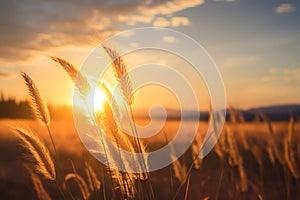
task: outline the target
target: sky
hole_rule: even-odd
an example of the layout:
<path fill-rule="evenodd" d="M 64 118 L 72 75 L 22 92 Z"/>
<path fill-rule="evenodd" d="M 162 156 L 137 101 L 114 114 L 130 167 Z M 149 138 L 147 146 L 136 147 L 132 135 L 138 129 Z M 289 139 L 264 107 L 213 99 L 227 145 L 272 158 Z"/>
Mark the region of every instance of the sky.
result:
<path fill-rule="evenodd" d="M 27 98 L 25 88 L 20 76 L 20 71 L 24 71 L 31 75 L 39 87 L 47 102 L 54 105 L 72 103 L 73 84 L 66 74 L 57 64 L 50 60 L 48 56 L 55 55 L 65 58 L 80 67 L 93 48 L 110 36 L 125 30 L 144 27 L 164 27 L 179 31 L 193 38 L 205 48 L 218 67 L 223 79 L 226 91 L 228 104 L 241 108 L 282 104 L 300 103 L 300 0 L 275 0 L 271 1 L 251 0 L 212 0 L 208 1 L 200 0 L 173 0 L 169 1 L 161 0 L 121 0 L 74 1 L 60 0 L 47 1 L 43 0 L 0 0 L 0 90 L 5 96 L 20 99 Z M 169 37 L 166 42 L 173 42 Z M 144 99 L 149 99 L 146 94 Z M 144 104 L 141 99 L 140 105 Z"/>

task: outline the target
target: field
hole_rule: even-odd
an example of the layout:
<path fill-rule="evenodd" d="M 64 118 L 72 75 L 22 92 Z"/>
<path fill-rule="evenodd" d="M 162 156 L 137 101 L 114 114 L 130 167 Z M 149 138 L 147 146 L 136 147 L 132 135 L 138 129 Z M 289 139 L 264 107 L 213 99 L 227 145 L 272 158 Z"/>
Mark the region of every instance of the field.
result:
<path fill-rule="evenodd" d="M 299 179 L 300 153 L 299 122 L 273 122 L 269 124 L 265 122 L 235 123 L 227 123 L 217 146 L 202 160 L 196 160 L 193 168 L 185 181 L 180 176 L 187 174 L 187 170 L 191 165 L 193 156 L 193 150 L 189 149 L 178 162 L 163 169 L 151 173 L 151 183 L 155 199 L 172 199 L 178 191 L 177 199 L 288 199 L 300 199 L 300 186 Z M 0 199 L 36 199 L 41 196 L 32 182 L 30 174 L 24 166 L 24 148 L 20 146 L 20 141 L 11 130 L 13 126 L 29 127 L 42 139 L 53 155 L 53 151 L 46 127 L 38 121 L 24 120 L 0 120 L 0 144 L 1 151 L 0 161 Z M 91 165 L 101 183 L 99 190 L 92 192 L 92 186 L 88 188 L 89 192 L 88 199 L 103 199 L 103 192 L 105 192 L 108 199 L 119 199 L 118 194 L 114 194 L 114 188 L 109 188 L 109 183 L 103 183 L 103 178 L 108 176 L 103 173 L 103 166 L 88 153 L 83 146 L 78 136 L 72 121 L 63 121 L 53 120 L 50 125 L 59 157 L 55 162 L 60 164 L 65 174 L 77 172 L 88 184 L 85 161 Z M 44 194 L 45 199 L 49 196 L 53 199 L 62 199 L 54 181 L 49 180 L 39 177 L 48 196 Z M 76 182 L 70 180 L 66 183 L 74 199 L 80 199 L 87 198 L 81 191 Z M 148 141 L 148 149 L 152 150 L 166 144 L 162 133 L 154 140 Z M 175 132 L 177 122 L 168 121 L 164 130 L 170 137 Z M 202 121 L 199 126 L 199 133 L 204 133 L 208 124 Z M 63 182 L 64 175 L 57 172 L 58 182 Z M 137 194 L 134 199 L 148 199 L 143 195 Z M 290 136 L 293 136 L 292 144 L 288 145 L 286 142 Z M 273 133 L 269 133 L 271 124 Z M 64 191 L 66 186 L 61 187 Z M 74 164 L 72 168 L 71 159 Z"/>
<path fill-rule="evenodd" d="M 299 183 L 300 149 L 299 124 L 296 117 L 291 115 L 289 122 L 272 122 L 263 112 L 257 112 L 252 122 L 248 122 L 240 111 L 236 111 L 233 107 L 228 107 L 229 115 L 214 110 L 212 104 L 209 116 L 209 129 L 208 122 L 198 122 L 199 118 L 185 119 L 181 114 L 182 120 L 178 121 L 170 117 L 158 131 L 156 126 L 148 126 L 146 133 L 157 133 L 148 138 L 142 138 L 138 125 L 148 125 L 150 118 L 136 117 L 134 107 L 136 95 L 132 87 L 132 83 L 122 57 L 110 48 L 103 46 L 112 61 L 113 79 L 119 83 L 121 87 L 116 99 L 105 82 L 97 83 L 95 92 L 86 75 L 78 71 L 72 64 L 65 60 L 57 57 L 50 57 L 56 62 L 61 65 L 73 81 L 77 80 L 81 83 L 76 85 L 80 101 L 74 104 L 77 122 L 85 125 L 80 131 L 80 137 L 88 146 L 86 150 L 80 139 L 72 118 L 61 120 L 54 120 L 37 86 L 28 74 L 22 73 L 29 95 L 30 105 L 36 120 L 18 121 L 2 120 L 1 125 L 1 146 L 2 150 L 0 175 L 2 180 L 0 188 L 3 199 L 110 199 L 143 199 L 147 200 L 162 199 L 205 199 L 300 199 Z M 212 143 L 218 131 L 222 133 L 212 151 L 204 158 L 198 158 L 199 151 Z M 166 155 L 159 153 L 155 160 L 150 153 L 163 147 L 168 143 Z M 169 166 L 152 171 L 152 167 L 167 160 L 173 161 Z M 183 133 L 175 144 L 169 143 L 182 128 Z M 186 143 L 189 148 L 178 158 L 178 152 Z M 198 128 L 196 137 L 190 137 L 193 133 L 192 126 L 195 122 Z M 151 117 L 152 122 L 157 125 L 161 124 L 160 118 Z M 226 123 L 221 131 L 218 124 L 227 117 Z M 102 159 L 102 164 L 91 156 L 90 152 Z M 210 134 L 209 140 L 205 140 L 206 132 Z M 126 132 L 122 129 L 124 124 L 128 125 Z M 191 144 L 187 143 L 189 138 L 193 140 Z M 90 95 L 95 101 L 90 101 Z"/>

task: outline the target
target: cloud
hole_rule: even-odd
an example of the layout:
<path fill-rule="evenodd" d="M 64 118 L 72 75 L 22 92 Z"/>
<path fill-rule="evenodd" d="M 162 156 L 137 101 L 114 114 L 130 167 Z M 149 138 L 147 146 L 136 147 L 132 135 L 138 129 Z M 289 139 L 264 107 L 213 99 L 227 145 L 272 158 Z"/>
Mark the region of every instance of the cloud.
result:
<path fill-rule="evenodd" d="M 275 13 L 281 14 L 286 13 L 290 13 L 295 11 L 296 9 L 292 4 L 286 3 L 282 3 L 284 4 L 281 4 L 277 7 L 275 11 L 277 12 Z"/>
<path fill-rule="evenodd" d="M 165 18 L 161 17 L 158 18 L 153 22 L 153 26 L 158 27 L 167 27 L 171 25 L 171 22 Z"/>
<path fill-rule="evenodd" d="M 276 83 L 281 85 L 285 84 L 292 85 L 296 87 L 300 84 L 300 69 L 296 69 L 280 68 L 271 68 L 266 75 L 261 78 L 261 80 L 263 83 L 270 84 L 274 84 Z"/>
<path fill-rule="evenodd" d="M 72 1 L 65 0 L 59 1 L 48 1 L 30 0 L 26 2 L 19 0 L 12 1 L 8 0 L 1 1 L 0 12 L 0 24 L 1 28 L 0 35 L 0 60 L 4 61 L 7 60 L 13 61 L 30 59 L 38 53 L 46 52 L 59 47 L 70 46 L 92 46 L 91 42 L 98 40 L 98 42 L 105 38 L 122 29 L 142 23 L 147 25 L 155 23 L 158 26 L 186 26 L 190 24 L 189 19 L 185 17 L 178 17 L 172 16 L 177 12 L 200 5 L 205 1 L 201 0 L 193 0 L 187 1 L 177 0 L 135 1 L 137 0 L 118 1 L 114 0 L 110 1 L 103 0 L 89 1 L 74 0 Z"/>
<path fill-rule="evenodd" d="M 184 9 L 194 7 L 204 3 L 204 0 L 188 0 L 190 1 L 184 0 L 176 0 L 172 1 L 162 1 L 150 7 L 147 5 L 139 6 L 137 10 L 147 15 L 158 15 L 156 14 L 165 15 L 169 15 L 175 13 L 179 11 L 186 10 Z"/>
<path fill-rule="evenodd" d="M 236 2 L 236 0 L 215 0 L 213 1 L 220 2 Z"/>
<path fill-rule="evenodd" d="M 121 36 L 120 34 L 121 37 L 130 38 L 134 36 L 135 36 L 135 32 L 131 30 L 126 31 L 122 32 Z"/>
<path fill-rule="evenodd" d="M 160 17 L 154 20 L 156 21 L 153 22 L 153 26 L 158 27 L 171 27 L 186 26 L 190 25 L 190 23 L 189 18 L 185 17 L 172 17 L 168 19 L 169 18 Z"/>
<path fill-rule="evenodd" d="M 168 43 L 175 43 L 179 41 L 175 38 L 176 37 L 171 36 L 164 36 L 162 39 L 163 42 Z"/>
<path fill-rule="evenodd" d="M 238 66 L 242 66 L 248 64 L 254 63 L 258 61 L 260 59 L 256 56 L 250 55 L 246 56 L 234 57 L 229 57 L 224 60 L 223 65 L 226 66 L 231 67 Z"/>
<path fill-rule="evenodd" d="M 182 26 L 186 26 L 190 25 L 190 23 L 189 18 L 185 17 L 173 17 L 171 21 L 172 26 L 175 27 Z"/>

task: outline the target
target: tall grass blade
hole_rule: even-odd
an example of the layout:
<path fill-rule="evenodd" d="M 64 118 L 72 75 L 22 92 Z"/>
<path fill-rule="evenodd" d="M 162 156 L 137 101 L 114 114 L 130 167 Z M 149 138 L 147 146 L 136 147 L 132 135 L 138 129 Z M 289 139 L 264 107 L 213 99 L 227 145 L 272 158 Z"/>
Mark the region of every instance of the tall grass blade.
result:
<path fill-rule="evenodd" d="M 21 74 L 24 80 L 28 90 L 30 98 L 30 103 L 31 107 L 35 114 L 37 118 L 37 119 L 41 120 L 44 124 L 48 125 L 50 122 L 50 117 L 48 109 L 44 100 L 39 90 L 29 75 L 28 75 L 24 72 L 21 73 Z"/>
<path fill-rule="evenodd" d="M 56 176 L 55 166 L 49 151 L 45 145 L 41 141 L 32 131 L 28 130 L 24 130 L 20 128 L 15 128 L 15 132 L 17 136 L 21 139 L 22 143 L 22 145 L 28 152 L 29 153 L 26 158 L 32 164 L 35 171 L 47 179 L 51 180 L 55 180 Z"/>

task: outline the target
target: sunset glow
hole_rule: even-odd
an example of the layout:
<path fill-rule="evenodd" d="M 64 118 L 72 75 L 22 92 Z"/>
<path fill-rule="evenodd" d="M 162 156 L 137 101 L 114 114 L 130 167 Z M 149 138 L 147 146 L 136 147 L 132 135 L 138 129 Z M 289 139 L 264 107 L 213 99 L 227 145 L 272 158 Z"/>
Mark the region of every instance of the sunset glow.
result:
<path fill-rule="evenodd" d="M 103 107 L 103 105 L 107 98 L 106 99 L 106 95 L 105 92 L 101 89 L 97 88 L 95 91 L 94 98 L 94 110 L 96 111 L 100 111 Z"/>

